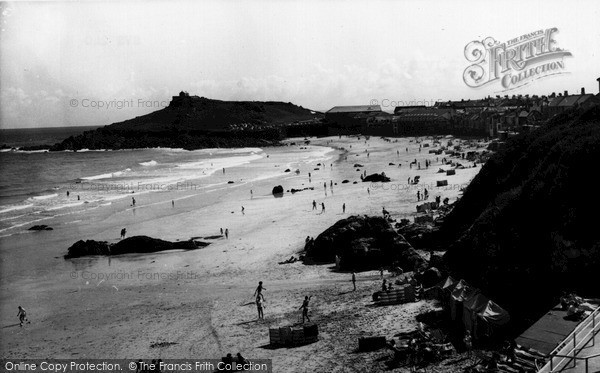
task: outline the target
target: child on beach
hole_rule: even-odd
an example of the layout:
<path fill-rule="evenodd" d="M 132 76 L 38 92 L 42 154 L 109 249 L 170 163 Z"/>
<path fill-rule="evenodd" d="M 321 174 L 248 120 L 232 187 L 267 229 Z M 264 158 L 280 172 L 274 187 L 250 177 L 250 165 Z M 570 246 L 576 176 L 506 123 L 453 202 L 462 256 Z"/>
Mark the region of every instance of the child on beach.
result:
<path fill-rule="evenodd" d="M 264 297 L 259 292 L 259 294 L 256 298 L 256 302 L 258 314 L 258 318 L 259 320 L 263 320 L 264 318 L 263 307 L 264 309 Z"/>
<path fill-rule="evenodd" d="M 225 232 L 225 236 L 227 240 L 228 238 L 229 233 L 228 228 L 226 228 L 224 234 Z"/>
<path fill-rule="evenodd" d="M 20 327 L 22 327 L 24 322 L 30 323 L 31 322 L 27 319 L 26 312 L 21 306 L 18 306 L 18 315 L 20 323 Z"/>
<path fill-rule="evenodd" d="M 258 298 L 259 296 L 263 297 L 263 301 L 264 300 L 264 296 L 262 296 L 262 291 L 267 289 L 263 287 L 263 282 L 261 281 L 259 281 L 259 283 L 255 291 L 254 296 Z"/>
<path fill-rule="evenodd" d="M 308 317 L 308 312 L 309 302 L 312 296 L 305 296 L 305 298 L 302 305 L 299 309 L 302 309 L 302 323 L 304 323 L 304 322 L 305 317 L 307 321 L 310 322 L 309 315 Z"/>

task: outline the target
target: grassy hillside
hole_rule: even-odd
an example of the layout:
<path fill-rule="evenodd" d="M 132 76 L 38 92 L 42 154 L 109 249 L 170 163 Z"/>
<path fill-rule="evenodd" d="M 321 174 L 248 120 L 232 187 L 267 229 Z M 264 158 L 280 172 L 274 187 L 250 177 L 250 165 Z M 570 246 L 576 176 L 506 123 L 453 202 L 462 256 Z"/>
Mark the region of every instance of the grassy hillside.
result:
<path fill-rule="evenodd" d="M 285 134 L 285 126 L 298 126 L 298 122 L 309 121 L 318 121 L 323 115 L 290 103 L 276 102 L 233 102 L 214 100 L 192 96 L 176 98 L 168 107 L 158 111 L 71 137 L 53 146 L 50 150 L 107 149 L 158 147 L 182 147 L 188 149 L 215 147 L 262 146 L 277 143 Z"/>

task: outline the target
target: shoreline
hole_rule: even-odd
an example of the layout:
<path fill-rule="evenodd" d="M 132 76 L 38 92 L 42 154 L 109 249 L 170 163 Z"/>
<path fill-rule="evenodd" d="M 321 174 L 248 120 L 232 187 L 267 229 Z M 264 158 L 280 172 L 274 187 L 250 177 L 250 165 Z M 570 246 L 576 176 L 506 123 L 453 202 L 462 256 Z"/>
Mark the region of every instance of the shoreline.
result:
<path fill-rule="evenodd" d="M 330 137 L 311 140 L 311 145 L 330 146 L 335 150 L 324 155 L 328 165 L 310 173 L 314 175 L 309 183 L 306 173 L 323 160 L 313 160 L 303 163 L 301 176 L 282 172 L 286 160 L 276 151 L 267 151 L 270 157 L 244 165 L 240 169 L 273 168 L 275 176 L 254 182 L 227 184 L 214 192 L 185 196 L 164 194 L 143 209 L 145 201 L 134 209 L 117 205 L 79 217 L 80 222 L 61 226 L 54 231 L 0 238 L 2 257 L 1 317 L 3 326 L 14 324 L 13 308 L 19 303 L 28 310 L 32 323 L 23 328 L 11 327 L 1 329 L 3 357 L 43 356 L 99 358 L 118 355 L 129 358 L 220 357 L 230 352 L 253 358 L 273 358 L 275 368 L 295 365 L 298 371 L 311 368 L 300 363 L 307 354 L 316 356 L 313 363 L 326 370 L 332 352 L 323 353 L 322 346 L 333 346 L 341 338 L 340 346 L 331 348 L 344 359 L 355 359 L 348 349 L 357 341 L 341 337 L 346 330 L 366 334 L 379 332 L 381 325 L 390 325 L 389 333 L 417 327 L 413 314 L 432 306 L 425 301 L 380 311 L 364 307 L 370 302 L 370 292 L 378 287 L 379 277 L 375 272 L 360 272 L 358 283 L 366 286 L 357 294 L 342 294 L 350 284 L 348 274 L 330 271 L 330 265 L 277 264 L 304 249 L 305 236 L 315 237 L 340 219 L 356 214 L 379 215 L 383 205 L 397 221 L 415 215 L 417 202 L 412 189 L 385 190 L 376 188 L 367 193 L 370 183 L 362 183 L 353 165 L 360 162 L 367 174 L 385 171 L 398 186 L 406 184 L 406 177 L 421 174 L 422 186 L 437 180 L 437 163 L 424 170 L 408 169 L 408 160 L 432 156 L 418 150 L 410 138 L 399 138 L 397 143 L 371 138 L 366 145 L 364 137 Z M 125 225 L 130 235 L 145 235 L 170 241 L 198 236 L 217 235 L 220 227 L 229 227 L 230 239 L 218 239 L 207 247 L 189 252 L 174 252 L 62 260 L 67 248 L 79 239 L 118 240 L 118 230 Z M 298 315 L 293 309 L 305 293 L 315 294 L 314 315 L 321 329 L 322 340 L 313 345 L 290 350 L 270 350 L 260 347 L 268 342 L 268 326 L 292 322 Z M 258 280 L 265 281 L 267 299 L 264 322 L 255 323 L 256 311 L 252 306 L 239 306 L 250 301 L 253 290 Z M 270 195 L 272 186 L 280 184 L 286 189 L 310 186 L 316 188 L 276 198 Z M 482 167 L 458 170 L 455 184 L 468 183 Z M 326 214 L 311 212 L 312 199 L 327 204 Z M 164 348 L 150 349 L 150 344 L 159 340 L 177 343 Z M 457 189 L 438 191 L 453 201 L 460 195 Z M 174 197 L 186 198 L 178 201 L 173 209 L 169 206 Z M 395 152 L 408 146 L 412 147 L 409 153 Z M 226 174 L 235 180 L 236 167 Z M 343 202 L 348 206 L 345 214 L 340 210 Z M 404 320 L 402 325 L 393 322 L 394 318 Z M 402 167 L 387 165 L 401 161 Z M 330 179 L 338 184 L 329 188 Z M 19 254 L 23 250 L 35 256 Z M 378 354 L 370 354 L 367 362 Z M 243 204 L 245 216 L 239 211 Z M 99 279 L 99 273 L 109 278 Z"/>

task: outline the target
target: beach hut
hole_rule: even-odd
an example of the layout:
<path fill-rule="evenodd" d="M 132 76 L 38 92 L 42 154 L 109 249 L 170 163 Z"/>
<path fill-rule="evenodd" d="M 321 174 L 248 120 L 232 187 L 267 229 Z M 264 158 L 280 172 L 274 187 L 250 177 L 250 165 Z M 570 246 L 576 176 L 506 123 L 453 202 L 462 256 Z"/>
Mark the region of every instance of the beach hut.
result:
<path fill-rule="evenodd" d="M 463 324 L 466 331 L 470 331 L 473 336 L 474 334 L 474 328 L 476 321 L 477 316 L 487 305 L 489 300 L 484 295 L 480 293 L 475 293 L 471 298 L 467 299 L 463 302 Z"/>
<path fill-rule="evenodd" d="M 509 313 L 493 301 L 488 300 L 484 308 L 476 314 L 474 329 L 476 338 L 482 338 L 491 337 L 510 322 L 510 317 Z"/>
<path fill-rule="evenodd" d="M 462 320 L 463 302 L 469 299 L 479 292 L 479 290 L 471 286 L 465 281 L 461 279 L 456 285 L 450 296 L 450 315 L 452 320 Z"/>

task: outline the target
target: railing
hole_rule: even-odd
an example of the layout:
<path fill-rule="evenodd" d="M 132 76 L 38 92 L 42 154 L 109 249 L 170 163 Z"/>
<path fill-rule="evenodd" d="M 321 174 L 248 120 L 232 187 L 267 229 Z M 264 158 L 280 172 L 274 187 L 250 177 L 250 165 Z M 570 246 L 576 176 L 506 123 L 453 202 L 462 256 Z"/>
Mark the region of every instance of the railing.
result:
<path fill-rule="evenodd" d="M 549 373 L 559 372 L 566 368 L 572 360 L 574 368 L 577 360 L 585 360 L 586 368 L 586 373 L 588 372 L 588 363 L 590 359 L 600 356 L 600 354 L 593 355 L 588 357 L 579 357 L 575 356 L 591 341 L 591 346 L 595 346 L 595 336 L 600 330 L 600 307 L 598 307 L 583 321 L 549 354 L 550 360 L 540 371 L 545 371 L 549 364 Z M 559 353 L 571 345 L 572 347 L 562 354 Z M 555 364 L 555 357 L 561 359 Z"/>
<path fill-rule="evenodd" d="M 573 369 L 576 365 L 576 361 L 579 360 L 585 360 L 585 372 L 588 373 L 589 371 L 589 360 L 599 357 L 600 357 L 600 353 L 585 357 L 569 356 L 565 355 L 554 355 L 554 357 L 568 358 L 568 359 L 573 361 Z M 567 368 L 566 364 L 561 370 Z"/>

